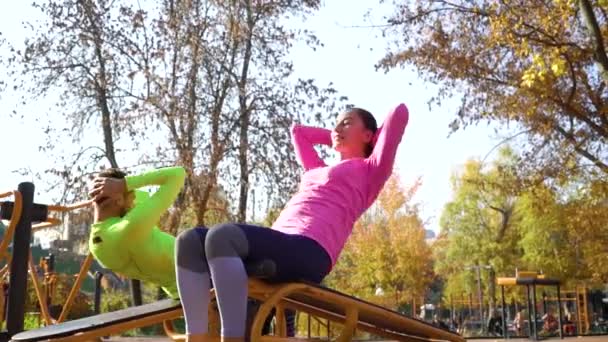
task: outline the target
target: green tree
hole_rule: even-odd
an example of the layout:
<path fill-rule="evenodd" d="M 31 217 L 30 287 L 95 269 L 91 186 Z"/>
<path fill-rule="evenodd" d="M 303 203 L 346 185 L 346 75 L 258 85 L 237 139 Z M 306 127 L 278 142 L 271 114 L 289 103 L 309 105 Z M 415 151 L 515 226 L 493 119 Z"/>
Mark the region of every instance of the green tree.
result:
<path fill-rule="evenodd" d="M 56 276 L 55 290 L 50 300 L 50 305 L 49 310 L 52 317 L 57 319 L 63 308 L 63 303 L 68 296 L 72 288 L 75 277 L 71 274 L 58 274 Z M 68 314 L 67 319 L 71 320 L 86 317 L 93 314 L 92 300 L 88 295 L 83 292 L 78 292 Z M 29 276 L 27 288 L 26 309 L 29 312 L 40 312 L 40 303 L 34 288 L 33 281 Z M 41 287 L 41 291 L 44 291 L 43 278 L 38 276 L 38 280 Z"/>
<path fill-rule="evenodd" d="M 607 225 L 606 206 L 606 181 L 601 179 L 572 178 L 567 181 L 557 182 L 548 180 L 530 183 L 521 166 L 521 160 L 508 148 L 503 148 L 497 160 L 486 166 L 475 160 L 469 160 L 460 172 L 452 177 L 454 195 L 453 200 L 445 205 L 441 220 L 442 230 L 434 248 L 436 262 L 435 271 L 446 280 L 445 298 L 453 297 L 458 298 L 464 293 L 476 293 L 476 274 L 466 271 L 468 265 L 490 265 L 492 269 L 483 272 L 483 291 L 488 295 L 490 311 L 495 305 L 495 275 L 513 276 L 515 268 L 544 272 L 547 276 L 557 278 L 570 285 L 579 284 L 590 286 L 601 284 L 606 278 L 606 273 L 598 264 L 606 258 Z M 516 290 L 508 296 L 518 297 Z"/>
<path fill-rule="evenodd" d="M 519 226 L 523 236 L 519 243 L 524 253 L 522 260 L 525 263 L 541 270 L 546 274 L 561 279 L 567 278 L 577 273 L 575 250 L 571 246 L 566 222 L 567 218 L 564 210 L 564 204 L 558 202 L 558 194 L 543 185 L 533 191 L 523 195 L 518 205 L 521 219 Z"/>
<path fill-rule="evenodd" d="M 500 158 L 491 166 L 485 169 L 480 161 L 470 160 L 466 162 L 461 172 L 452 176 L 453 198 L 445 207 L 441 217 L 441 243 L 436 245 L 436 272 L 447 280 L 446 289 L 446 297 L 453 296 L 458 297 L 464 292 L 471 292 L 476 278 L 473 272 L 466 272 L 467 267 L 477 265 L 493 267 L 486 273 L 482 271 L 489 296 L 490 309 L 494 308 L 496 298 L 495 279 L 496 273 L 502 274 L 511 273 L 517 266 L 521 256 L 516 247 L 519 238 L 514 211 L 517 197 L 522 190 L 517 175 L 517 159 L 510 149 L 502 149 Z"/>
<path fill-rule="evenodd" d="M 606 182 L 579 183 L 575 181 L 569 192 L 563 189 L 559 191 L 545 186 L 538 187 L 523 196 L 518 208 L 521 218 L 520 226 L 522 238 L 519 244 L 524 253 L 523 262 L 549 275 L 563 280 L 572 285 L 584 283 L 588 286 L 601 286 L 608 279 L 608 275 L 598 263 L 606 261 L 606 244 L 608 240 L 606 205 Z"/>

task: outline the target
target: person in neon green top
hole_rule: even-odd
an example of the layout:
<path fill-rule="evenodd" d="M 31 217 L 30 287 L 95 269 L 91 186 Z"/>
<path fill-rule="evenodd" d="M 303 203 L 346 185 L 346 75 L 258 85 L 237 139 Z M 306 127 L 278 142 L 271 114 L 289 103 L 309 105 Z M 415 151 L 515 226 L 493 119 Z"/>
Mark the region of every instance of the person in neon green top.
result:
<path fill-rule="evenodd" d="M 159 285 L 172 298 L 178 298 L 174 261 L 174 253 L 175 237 L 160 230 L 157 225 L 162 214 L 172 205 L 183 186 L 186 174 L 182 167 L 167 167 L 128 177 L 121 171 L 115 169 L 103 170 L 94 181 L 92 189 L 89 193 L 94 202 L 94 223 L 91 228 L 89 240 L 89 248 L 95 258 L 102 266 L 126 277 L 150 282 Z M 160 188 L 148 198 L 147 194 L 136 189 L 157 184 Z"/>

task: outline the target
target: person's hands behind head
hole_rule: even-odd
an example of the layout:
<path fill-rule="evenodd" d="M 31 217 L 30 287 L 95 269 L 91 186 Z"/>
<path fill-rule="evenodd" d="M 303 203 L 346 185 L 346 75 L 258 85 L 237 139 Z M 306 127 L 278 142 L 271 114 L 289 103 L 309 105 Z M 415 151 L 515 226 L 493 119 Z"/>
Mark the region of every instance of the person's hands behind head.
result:
<path fill-rule="evenodd" d="M 100 177 L 94 179 L 89 192 L 89 197 L 91 197 L 95 203 L 100 204 L 106 200 L 111 198 L 115 198 L 123 196 L 127 191 L 126 183 L 125 179 Z"/>

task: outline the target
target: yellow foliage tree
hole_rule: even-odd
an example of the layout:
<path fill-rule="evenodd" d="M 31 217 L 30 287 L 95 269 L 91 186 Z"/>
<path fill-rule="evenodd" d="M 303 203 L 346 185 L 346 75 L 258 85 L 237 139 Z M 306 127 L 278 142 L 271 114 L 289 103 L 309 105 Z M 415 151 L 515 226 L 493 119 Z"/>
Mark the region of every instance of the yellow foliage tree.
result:
<path fill-rule="evenodd" d="M 336 266 L 326 281 L 329 285 L 343 291 L 392 308 L 397 310 L 412 299 L 423 296 L 432 280 L 432 266 L 431 251 L 425 240 L 424 224 L 419 215 L 419 206 L 412 201 L 421 184 L 419 179 L 410 187 L 403 187 L 398 177 L 394 175 L 387 182 L 376 203 L 356 225 L 353 234 L 347 244 Z"/>
<path fill-rule="evenodd" d="M 606 1 L 567 0 L 519 1 L 418 0 L 409 2 L 397 1 L 395 13 L 389 20 L 389 35 L 398 36 L 399 43 L 380 62 L 378 66 L 387 70 L 399 66 L 414 65 L 429 81 L 440 84 L 441 88 L 435 102 L 454 95 L 462 96 L 462 105 L 455 120 L 450 124 L 453 130 L 484 120 L 505 123 L 514 123 L 527 133 L 531 148 L 527 153 L 529 162 L 540 162 L 549 175 L 569 175 L 581 170 L 580 165 L 590 166 L 584 170 L 606 175 L 608 171 L 608 110 L 606 99 L 606 82 L 608 78 L 608 58 L 603 43 L 608 37 L 608 18 Z"/>

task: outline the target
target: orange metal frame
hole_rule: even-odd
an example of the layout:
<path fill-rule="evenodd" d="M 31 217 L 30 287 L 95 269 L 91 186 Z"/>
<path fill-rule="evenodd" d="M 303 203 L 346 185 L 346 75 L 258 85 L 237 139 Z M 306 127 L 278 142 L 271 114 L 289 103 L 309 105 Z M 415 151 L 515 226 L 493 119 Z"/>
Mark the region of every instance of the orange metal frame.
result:
<path fill-rule="evenodd" d="M 50 315 L 46 301 L 46 297 L 43 293 L 41 285 L 38 279 L 36 270 L 31 253 L 28 265 L 29 271 L 40 306 L 42 319 L 46 325 L 49 325 L 63 322 L 67 316 L 90 267 L 94 258 L 89 254 L 82 264 L 76 280 L 64 305 L 60 317 L 54 321 Z M 22 209 L 22 201 L 21 194 L 17 191 L 9 191 L 11 192 L 0 193 L 0 198 L 14 196 L 14 206 L 12 216 L 14 219 L 10 220 L 10 223 L 5 235 L 0 244 L 0 260 L 7 257 L 7 263 L 0 271 L 0 278 L 4 279 L 8 274 L 11 256 L 7 253 L 8 247 L 13 238 L 16 227 L 19 221 Z M 91 200 L 64 206 L 62 205 L 47 205 L 48 212 L 64 213 L 78 209 L 89 207 L 93 203 Z M 32 233 L 59 225 L 62 221 L 58 218 L 54 217 L 48 217 L 45 221 L 32 225 Z"/>
<path fill-rule="evenodd" d="M 12 241 L 15 230 L 20 218 L 22 209 L 22 197 L 20 192 L 15 190 L 3 193 L 0 193 L 0 198 L 4 198 L 12 196 L 14 199 L 14 206 L 12 215 L 13 219 L 11 220 L 0 245 L 0 260 L 6 257 L 9 244 Z"/>

